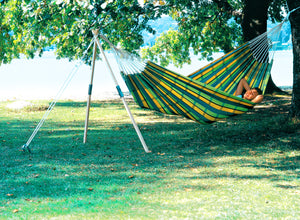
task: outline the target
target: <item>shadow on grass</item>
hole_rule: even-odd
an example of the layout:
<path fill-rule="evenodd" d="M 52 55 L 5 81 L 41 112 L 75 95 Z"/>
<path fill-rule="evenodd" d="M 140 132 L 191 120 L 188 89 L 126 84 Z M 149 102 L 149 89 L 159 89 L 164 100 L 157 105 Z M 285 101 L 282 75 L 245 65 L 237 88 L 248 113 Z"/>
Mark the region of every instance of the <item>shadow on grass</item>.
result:
<path fill-rule="evenodd" d="M 282 179 L 282 174 L 242 174 L 217 172 L 214 168 L 225 166 L 249 167 L 261 169 L 275 169 L 279 171 L 288 171 L 295 175 L 299 175 L 299 156 L 291 157 L 281 156 L 271 161 L 267 161 L 257 164 L 253 156 L 260 156 L 272 151 L 285 152 L 299 149 L 297 136 L 299 132 L 299 124 L 288 124 L 282 112 L 286 112 L 288 107 L 282 107 L 277 111 L 270 107 L 263 107 L 255 109 L 247 114 L 206 126 L 201 125 L 175 116 L 164 116 L 160 114 L 142 110 L 137 110 L 137 117 L 150 117 L 149 122 L 139 123 L 139 126 L 152 153 L 148 154 L 144 152 L 137 136 L 131 124 L 116 121 L 92 120 L 88 136 L 88 143 L 84 145 L 81 140 L 83 131 L 81 121 L 75 121 L 57 125 L 55 129 L 48 125 L 42 129 L 32 144 L 33 155 L 21 152 L 19 147 L 24 144 L 20 135 L 27 137 L 33 130 L 30 120 L 7 118 L 7 121 L 0 121 L 1 134 L 0 139 L 2 153 L 0 159 L 2 177 L 0 185 L 0 199 L 5 202 L 8 194 L 13 195 L 8 199 L 23 198 L 33 198 L 37 200 L 49 198 L 66 198 L 70 196 L 81 197 L 89 196 L 96 191 L 102 195 L 102 199 L 121 196 L 126 192 L 142 193 L 151 190 L 153 184 L 166 190 L 193 188 L 199 190 L 210 190 L 220 187 L 217 183 L 213 185 L 190 185 L 189 180 L 194 179 L 218 179 L 223 178 L 267 180 L 274 181 Z M 123 108 L 122 103 L 116 102 L 101 102 L 94 104 L 95 108 L 109 107 L 115 109 Z M 82 102 L 77 103 L 65 102 L 57 104 L 57 107 L 82 107 L 86 104 Z M 168 184 L 172 185 L 172 179 L 179 179 L 184 180 L 169 189 L 162 187 Z M 193 169 L 208 169 L 208 173 L 196 173 Z M 218 159 L 234 157 L 234 161 L 227 160 L 219 162 Z M 162 118 L 167 122 L 159 122 L 158 117 Z"/>
<path fill-rule="evenodd" d="M 124 108 L 123 104 L 122 103 L 121 104 L 119 99 L 114 99 L 110 100 L 105 100 L 101 101 L 93 100 L 91 102 L 91 107 L 100 108 L 106 108 L 108 107 L 114 109 Z M 85 101 L 60 101 L 56 103 L 56 105 L 57 107 L 78 108 L 86 107 L 87 106 L 87 102 Z M 132 99 L 126 99 L 127 103 L 134 103 Z"/>

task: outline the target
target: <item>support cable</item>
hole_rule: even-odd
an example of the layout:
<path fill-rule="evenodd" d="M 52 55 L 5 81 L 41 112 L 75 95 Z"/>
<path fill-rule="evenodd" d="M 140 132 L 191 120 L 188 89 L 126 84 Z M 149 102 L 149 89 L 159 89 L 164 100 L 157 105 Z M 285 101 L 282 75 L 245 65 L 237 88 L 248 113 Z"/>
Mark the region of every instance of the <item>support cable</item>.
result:
<path fill-rule="evenodd" d="M 60 98 L 63 93 L 66 89 L 75 75 L 78 71 L 79 67 L 84 63 L 82 62 L 84 61 L 80 60 L 75 65 L 68 76 L 67 77 L 60 89 L 55 97 L 52 101 L 48 108 L 44 114 L 42 118 L 29 138 L 26 143 L 22 146 L 22 150 L 24 151 L 27 149 L 30 154 L 31 152 L 31 151 L 29 147 L 30 144 L 47 118 L 50 113 L 53 109 L 57 102 Z M 83 57 L 86 55 L 94 40 L 92 40 L 87 49 L 84 51 L 83 56 Z"/>

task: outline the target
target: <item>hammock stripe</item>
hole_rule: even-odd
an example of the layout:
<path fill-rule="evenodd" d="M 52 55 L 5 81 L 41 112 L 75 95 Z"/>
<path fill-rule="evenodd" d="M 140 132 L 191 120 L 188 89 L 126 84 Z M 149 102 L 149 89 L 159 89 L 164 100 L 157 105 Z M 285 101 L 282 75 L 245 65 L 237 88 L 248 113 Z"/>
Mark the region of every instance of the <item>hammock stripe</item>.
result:
<path fill-rule="evenodd" d="M 227 94 L 224 92 L 205 84 L 168 70 L 158 65 L 148 61 L 144 69 L 141 73 L 124 75 L 125 81 L 135 100 L 141 107 L 155 110 L 163 113 L 180 115 L 203 124 L 207 124 L 233 115 L 245 113 L 248 109 L 253 107 L 253 103 L 243 99 Z"/>
<path fill-rule="evenodd" d="M 256 87 L 260 88 L 264 92 L 269 76 L 271 68 L 268 66 L 273 64 L 269 63 L 258 62 L 253 53 L 249 41 L 236 49 L 202 68 L 187 76 L 188 77 L 212 86 L 233 95 L 235 91 L 240 80 L 245 77 L 251 87 Z"/>
<path fill-rule="evenodd" d="M 206 86 L 206 84 L 199 84 L 198 82 L 192 81 L 192 80 L 188 78 L 171 71 L 168 70 L 158 65 L 151 62 L 148 62 L 148 65 L 155 69 L 155 68 L 161 71 L 169 74 L 169 76 L 172 76 L 178 80 L 180 80 L 184 83 L 190 83 L 190 85 L 195 87 L 197 90 L 201 89 L 207 92 L 208 95 L 211 95 L 216 92 L 216 90 L 215 88 Z M 235 99 L 233 99 L 230 97 L 225 93 L 221 91 L 218 91 L 218 95 L 222 98 L 226 100 L 226 99 L 230 99 L 231 101 L 235 101 Z M 252 106 L 253 102 L 252 104 L 249 104 L 249 106 Z M 235 96 L 234 98 L 236 98 Z M 244 100 L 243 98 L 242 100 Z"/>
<path fill-rule="evenodd" d="M 188 76 L 183 76 L 160 66 L 149 61 L 144 65 L 142 70 L 137 72 L 133 70 L 130 74 L 122 74 L 128 87 L 136 102 L 142 107 L 168 114 L 180 115 L 203 124 L 206 124 L 226 118 L 230 116 L 244 113 L 254 106 L 254 103 L 238 97 L 234 96 L 238 84 L 241 79 L 245 78 L 251 87 L 256 87 L 260 88 L 264 91 L 270 75 L 272 63 L 258 61 L 254 56 L 249 42 L 242 45 L 236 49 Z"/>

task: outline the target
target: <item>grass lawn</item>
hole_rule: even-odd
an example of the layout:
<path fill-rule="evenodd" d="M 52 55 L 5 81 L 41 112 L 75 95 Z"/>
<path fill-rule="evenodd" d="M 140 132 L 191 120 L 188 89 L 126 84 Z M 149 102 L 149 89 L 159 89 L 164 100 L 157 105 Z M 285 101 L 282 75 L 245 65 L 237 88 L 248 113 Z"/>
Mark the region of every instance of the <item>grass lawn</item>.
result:
<path fill-rule="evenodd" d="M 290 103 L 290 97 L 266 97 L 264 102 L 248 113 L 209 125 L 202 125 L 176 116 L 164 115 L 151 111 L 141 109 L 129 98 L 129 105 L 139 126 L 151 153 L 145 153 L 134 130 L 129 118 L 120 100 L 94 101 L 91 109 L 88 143 L 82 144 L 85 114 L 85 102 L 59 101 L 31 145 L 32 154 L 22 152 L 21 147 L 27 140 L 43 115 L 48 102 L 44 101 L 33 101 L 34 105 L 20 110 L 12 110 L 5 107 L 12 102 L 0 102 L 0 219 L 224 219 L 300 219 L 300 122 L 286 120 Z"/>

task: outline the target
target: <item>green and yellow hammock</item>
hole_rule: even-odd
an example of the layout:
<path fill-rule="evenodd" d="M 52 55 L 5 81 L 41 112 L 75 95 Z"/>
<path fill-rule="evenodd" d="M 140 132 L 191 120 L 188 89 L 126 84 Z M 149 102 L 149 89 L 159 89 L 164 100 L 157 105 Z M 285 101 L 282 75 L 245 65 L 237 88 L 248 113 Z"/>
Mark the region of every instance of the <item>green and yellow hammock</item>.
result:
<path fill-rule="evenodd" d="M 234 96 L 239 81 L 245 77 L 251 87 L 259 87 L 264 93 L 269 78 L 273 60 L 273 56 L 270 55 L 270 49 L 274 46 L 270 37 L 279 32 L 283 23 L 281 23 L 270 31 L 240 46 L 234 50 L 195 72 L 187 76 L 181 75 L 158 65 L 150 61 L 142 62 L 130 56 L 130 58 L 114 48 L 122 75 L 130 92 L 135 100 L 141 107 L 158 111 L 163 113 L 170 114 L 181 115 L 187 118 L 203 124 L 208 124 L 231 116 L 245 113 L 255 105 L 253 102 Z"/>

